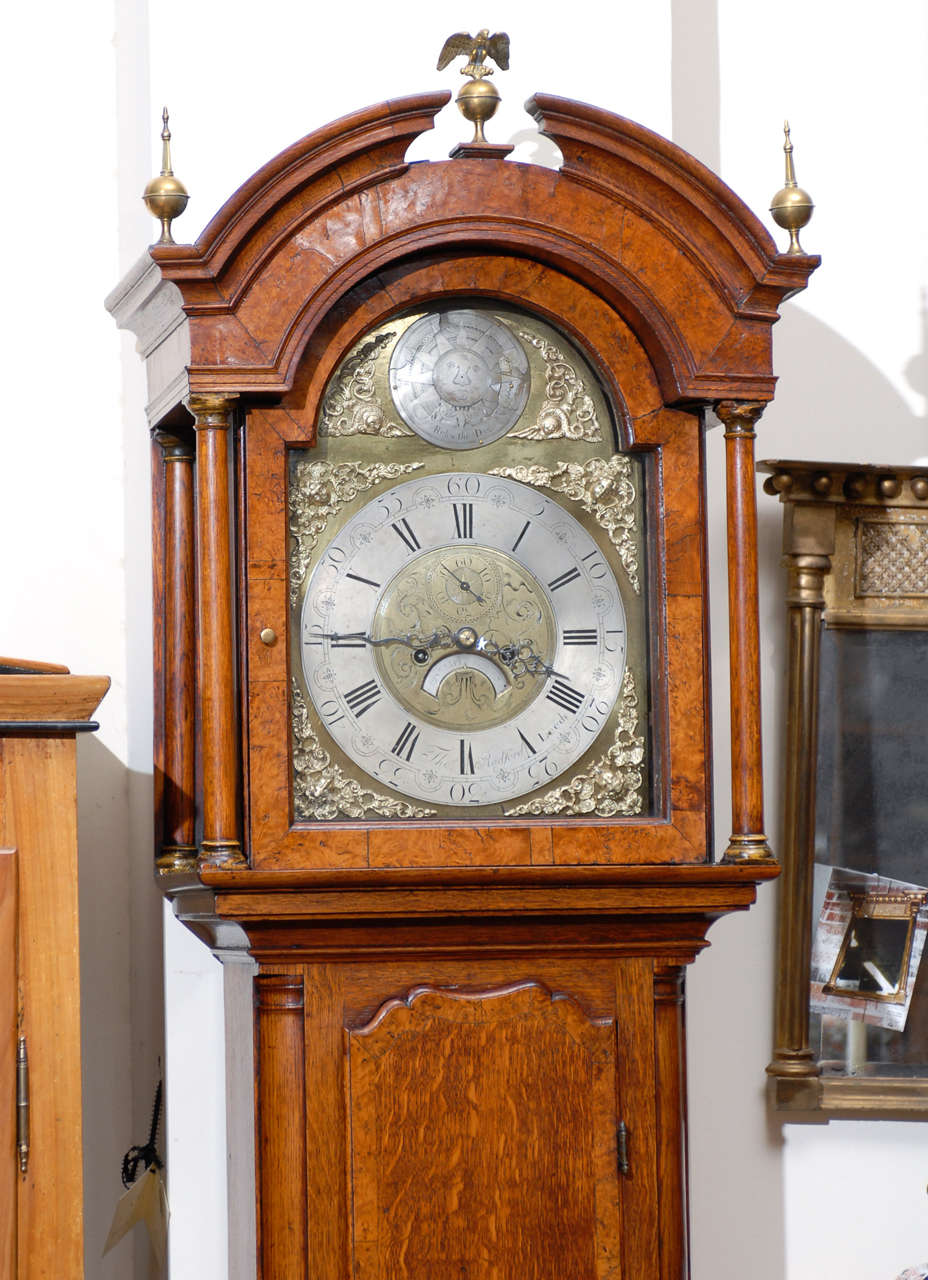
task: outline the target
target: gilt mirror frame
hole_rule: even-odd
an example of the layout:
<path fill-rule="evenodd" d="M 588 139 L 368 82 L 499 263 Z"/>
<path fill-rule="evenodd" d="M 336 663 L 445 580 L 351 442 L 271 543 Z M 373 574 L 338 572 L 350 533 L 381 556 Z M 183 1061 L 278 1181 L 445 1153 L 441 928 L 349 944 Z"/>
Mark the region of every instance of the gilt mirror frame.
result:
<path fill-rule="evenodd" d="M 902 630 L 928 632 L 928 469 L 821 462 L 768 460 L 757 465 L 766 476 L 764 491 L 784 504 L 783 548 L 787 579 L 787 693 L 784 750 L 784 794 L 781 851 L 782 866 L 773 1057 L 767 1069 L 770 1104 L 788 1120 L 814 1119 L 822 1113 L 928 1116 L 928 1062 L 919 1065 L 925 1074 L 880 1074 L 879 1066 L 868 1064 L 866 1071 L 843 1074 L 824 1069 L 809 1041 L 818 784 L 821 777 L 820 708 L 823 634 L 832 631 L 881 632 Z M 906 944 L 906 967 L 911 950 L 916 906 Z M 842 950 L 830 975 L 841 967 Z M 928 881 L 928 858 L 922 878 Z"/>

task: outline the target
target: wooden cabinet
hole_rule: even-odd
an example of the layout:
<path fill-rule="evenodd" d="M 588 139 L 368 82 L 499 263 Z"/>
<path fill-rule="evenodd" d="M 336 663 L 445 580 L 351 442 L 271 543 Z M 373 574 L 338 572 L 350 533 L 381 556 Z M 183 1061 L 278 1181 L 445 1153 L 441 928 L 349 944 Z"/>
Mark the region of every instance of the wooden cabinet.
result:
<path fill-rule="evenodd" d="M 261 1280 L 423 1280 L 427 1277 L 682 1280 L 687 1270 L 683 976 L 716 916 L 751 905 L 757 883 L 776 875 L 763 821 L 753 458 L 755 424 L 773 392 L 770 333 L 782 299 L 803 287 L 817 259 L 778 252 L 762 226 L 720 181 L 678 148 L 633 123 L 584 105 L 538 94 L 528 108 L 564 156 L 560 172 L 506 161 L 507 148 L 468 144 L 449 163 L 406 164 L 406 149 L 448 99 L 432 93 L 363 110 L 296 143 L 246 182 L 193 245 L 157 244 L 108 300 L 147 360 L 155 503 L 158 873 L 180 916 L 220 953 L 242 938 L 255 959 L 258 1267 Z M 712 862 L 704 436 L 712 409 L 725 427 L 730 558 L 732 817 L 722 863 Z"/>
<path fill-rule="evenodd" d="M 74 1280 L 83 1276 L 81 1086 L 75 734 L 97 728 L 90 717 L 109 686 L 109 678 L 71 676 L 66 669 L 0 659 L 0 972 L 3 1035 L 0 1047 L 0 1132 L 3 1149 L 3 1172 L 0 1184 L 0 1274 L 7 1280 L 37 1280 L 51 1276 Z"/>

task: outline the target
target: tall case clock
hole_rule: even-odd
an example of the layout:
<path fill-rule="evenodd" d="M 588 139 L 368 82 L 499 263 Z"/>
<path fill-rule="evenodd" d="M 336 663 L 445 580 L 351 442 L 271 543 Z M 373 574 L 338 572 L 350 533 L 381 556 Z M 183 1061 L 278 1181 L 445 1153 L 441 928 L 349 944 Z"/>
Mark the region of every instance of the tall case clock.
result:
<path fill-rule="evenodd" d="M 757 884 L 777 871 L 764 834 L 760 759 L 753 447 L 755 424 L 772 393 L 771 332 L 781 300 L 804 286 L 818 259 L 778 252 L 760 223 L 718 179 L 677 147 L 625 119 L 541 93 L 528 108 L 564 157 L 559 171 L 505 160 L 506 149 L 475 141 L 443 163 L 406 163 L 408 148 L 448 99 L 431 93 L 363 110 L 304 138 L 261 169 L 226 203 L 195 245 L 157 244 L 108 300 L 120 324 L 136 332 L 147 367 L 153 450 L 156 648 L 157 873 L 179 912 L 219 952 L 238 937 L 253 956 L 258 1274 L 265 1280 L 433 1280 L 434 1276 L 680 1280 L 686 1273 L 683 975 L 717 916 L 751 904 Z M 704 431 L 713 413 L 727 436 L 733 817 L 716 862 L 710 794 Z"/>

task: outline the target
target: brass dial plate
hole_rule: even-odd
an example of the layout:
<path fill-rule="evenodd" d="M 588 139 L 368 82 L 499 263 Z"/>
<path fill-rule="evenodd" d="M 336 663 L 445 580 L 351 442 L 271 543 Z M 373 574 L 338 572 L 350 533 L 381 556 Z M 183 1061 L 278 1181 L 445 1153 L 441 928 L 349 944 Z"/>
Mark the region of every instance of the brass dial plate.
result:
<path fill-rule="evenodd" d="M 409 797 L 449 806 L 489 805 L 511 800 L 558 778 L 590 748 L 604 728 L 620 696 L 625 667 L 626 617 L 618 582 L 594 538 L 557 501 L 505 476 L 450 472 L 412 479 L 367 502 L 331 542 L 310 575 L 302 609 L 300 640 L 305 685 L 322 723 L 343 752 L 370 777 Z"/>

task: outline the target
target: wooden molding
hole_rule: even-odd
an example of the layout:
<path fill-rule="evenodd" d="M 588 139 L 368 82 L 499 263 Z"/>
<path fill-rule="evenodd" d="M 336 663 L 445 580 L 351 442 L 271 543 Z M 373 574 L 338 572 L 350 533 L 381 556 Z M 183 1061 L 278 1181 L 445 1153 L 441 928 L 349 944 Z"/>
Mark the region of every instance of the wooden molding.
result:
<path fill-rule="evenodd" d="M 109 677 L 51 674 L 19 675 L 0 675 L 0 722 L 46 722 L 54 723 L 88 721 L 112 683 Z"/>

